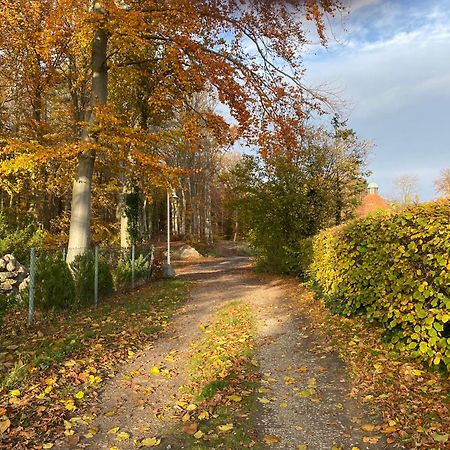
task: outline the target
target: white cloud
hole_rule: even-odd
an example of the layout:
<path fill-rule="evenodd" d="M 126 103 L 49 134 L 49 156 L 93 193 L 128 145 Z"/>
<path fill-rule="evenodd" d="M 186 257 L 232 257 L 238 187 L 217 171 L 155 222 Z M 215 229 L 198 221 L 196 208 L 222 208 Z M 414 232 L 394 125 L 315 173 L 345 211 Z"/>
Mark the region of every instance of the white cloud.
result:
<path fill-rule="evenodd" d="M 361 0 L 355 3 L 359 13 L 349 22 L 349 32 L 346 36 L 346 44 L 333 44 L 329 50 L 307 58 L 308 69 L 307 73 L 309 85 L 321 85 L 327 83 L 328 87 L 339 93 L 351 111 L 349 124 L 363 137 L 373 139 L 377 145 L 374 159 L 370 164 L 376 178 L 388 189 L 397 174 L 416 173 L 420 176 L 421 198 L 428 199 L 434 196 L 433 181 L 443 166 L 450 164 L 450 146 L 447 142 L 448 106 L 450 99 L 450 9 L 441 3 L 450 2 L 404 2 L 409 5 L 415 3 L 416 8 L 406 10 L 400 1 L 373 2 Z"/>

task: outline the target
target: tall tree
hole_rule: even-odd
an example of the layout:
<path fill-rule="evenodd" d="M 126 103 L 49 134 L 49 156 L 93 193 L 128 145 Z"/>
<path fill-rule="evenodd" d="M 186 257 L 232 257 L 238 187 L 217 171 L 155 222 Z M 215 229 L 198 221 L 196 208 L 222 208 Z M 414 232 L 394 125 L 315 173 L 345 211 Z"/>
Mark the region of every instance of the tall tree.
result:
<path fill-rule="evenodd" d="M 397 192 L 399 199 L 400 204 L 404 205 L 409 204 L 413 202 L 418 202 L 419 198 L 418 193 L 418 182 L 419 180 L 417 175 L 403 175 L 398 177 L 394 181 L 394 186 Z"/>
<path fill-rule="evenodd" d="M 275 135 L 284 135 L 289 142 L 298 140 L 298 123 L 306 117 L 311 109 L 319 109 L 325 100 L 302 85 L 303 72 L 301 50 L 306 41 L 304 18 L 314 21 L 319 37 L 325 42 L 324 17 L 340 8 L 335 0 L 294 0 L 283 2 L 264 0 L 226 0 L 219 2 L 215 0 L 124 0 L 119 2 L 112 0 L 37 0 L 31 3 L 2 0 L 7 18 L 0 25 L 0 57 L 16 76 L 10 78 L 22 81 L 27 91 L 39 77 L 27 76 L 28 64 L 16 65 L 17 55 L 11 55 L 8 48 L 20 48 L 24 55 L 33 55 L 44 42 L 46 59 L 33 66 L 42 71 L 51 70 L 52 76 L 45 78 L 45 89 L 36 89 L 46 104 L 50 126 L 40 142 L 15 131 L 2 142 L 0 169 L 3 178 L 19 186 L 19 179 L 36 174 L 36 168 L 58 160 L 77 164 L 72 200 L 69 261 L 90 244 L 92 192 L 96 190 L 94 180 L 110 178 L 125 172 L 124 181 L 131 175 L 144 187 L 148 182 L 147 174 L 160 174 L 162 184 L 176 173 L 160 165 L 164 155 L 157 152 L 161 146 L 193 144 L 201 139 L 205 119 L 209 129 L 221 132 L 217 115 L 189 115 L 178 130 L 168 129 L 160 124 L 186 105 L 186 98 L 207 88 L 214 90 L 220 102 L 226 104 L 238 125 L 239 136 L 254 144 L 261 144 Z M 141 121 L 132 122 L 127 112 L 130 98 L 136 106 L 141 99 Z M 33 29 L 43 30 L 42 39 L 37 35 L 30 36 L 24 24 L 29 16 L 34 17 Z M 107 96 L 112 87 L 120 86 L 127 96 Z M 283 153 L 283 146 L 278 138 L 279 145 L 271 150 Z M 40 112 L 39 101 L 35 102 L 35 111 Z M 139 83 L 145 88 L 136 89 Z"/>
<path fill-rule="evenodd" d="M 88 149 L 81 152 L 78 156 L 78 165 L 72 191 L 72 201 L 70 229 L 67 258 L 68 263 L 72 262 L 76 255 L 84 252 L 90 246 L 91 226 L 91 209 L 92 181 L 96 154 L 94 149 Z M 92 42 L 92 88 L 90 108 L 81 138 L 84 142 L 95 143 L 96 137 L 92 127 L 95 122 L 95 110 L 107 104 L 108 81 L 107 53 L 109 34 L 104 25 L 106 18 L 106 11 L 102 3 L 98 0 L 93 0 L 92 10 L 96 17 L 97 23 Z"/>
<path fill-rule="evenodd" d="M 450 168 L 445 168 L 447 169 L 442 169 L 439 176 L 434 183 L 437 191 L 445 197 L 450 197 Z"/>

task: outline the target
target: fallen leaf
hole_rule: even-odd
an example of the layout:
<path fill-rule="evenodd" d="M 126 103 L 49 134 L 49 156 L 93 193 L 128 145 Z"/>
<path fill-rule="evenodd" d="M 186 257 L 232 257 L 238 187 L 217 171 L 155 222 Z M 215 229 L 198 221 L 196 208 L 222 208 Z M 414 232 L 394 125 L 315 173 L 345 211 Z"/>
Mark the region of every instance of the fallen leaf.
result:
<path fill-rule="evenodd" d="M 307 450 L 308 446 L 307 444 L 301 444 L 297 445 L 297 450 Z"/>
<path fill-rule="evenodd" d="M 122 431 L 122 432 L 117 433 L 117 439 L 121 441 L 124 441 L 129 439 L 130 435 L 127 433 Z"/>
<path fill-rule="evenodd" d="M 297 396 L 304 397 L 308 397 L 312 395 L 313 395 L 314 392 L 307 390 L 303 391 L 301 391 L 297 393 Z"/>
<path fill-rule="evenodd" d="M 191 435 L 194 435 L 198 430 L 198 424 L 194 422 L 190 422 L 192 423 L 186 423 L 181 427 L 181 431 L 184 433 Z"/>
<path fill-rule="evenodd" d="M 374 431 L 376 427 L 374 425 L 370 424 L 365 424 L 361 426 L 361 428 L 363 431 L 370 432 Z"/>
<path fill-rule="evenodd" d="M 90 438 L 94 437 L 98 432 L 98 428 L 93 427 L 88 429 L 86 435 L 85 433 L 84 437 L 89 439 Z"/>
<path fill-rule="evenodd" d="M 158 374 L 160 373 L 160 369 L 157 367 L 155 366 L 151 368 L 150 371 L 151 374 Z"/>
<path fill-rule="evenodd" d="M 199 420 L 202 420 L 209 419 L 209 412 L 205 411 L 203 411 L 197 416 Z"/>
<path fill-rule="evenodd" d="M 449 436 L 450 435 L 446 434 L 433 433 L 432 435 L 433 439 L 437 442 L 447 442 L 449 438 Z"/>
<path fill-rule="evenodd" d="M 119 431 L 119 427 L 115 427 L 111 428 L 109 431 L 108 429 L 108 434 L 115 434 Z"/>
<path fill-rule="evenodd" d="M 84 393 L 83 391 L 79 391 L 73 396 L 77 399 L 81 399 L 84 398 Z"/>
<path fill-rule="evenodd" d="M 227 423 L 229 424 L 220 425 L 217 427 L 220 431 L 224 432 L 228 432 L 232 430 L 233 428 L 233 424 L 231 423 Z"/>
<path fill-rule="evenodd" d="M 280 438 L 274 435 L 264 435 L 263 439 L 264 443 L 269 445 L 276 444 L 280 442 Z"/>
<path fill-rule="evenodd" d="M 204 435 L 204 433 L 200 430 L 198 430 L 193 436 L 197 439 L 201 439 Z"/>
<path fill-rule="evenodd" d="M 52 443 L 47 443 L 43 444 L 42 448 L 45 449 L 49 449 L 53 447 L 55 445 Z"/>
<path fill-rule="evenodd" d="M 374 444 L 379 442 L 379 438 L 375 437 L 371 437 L 365 436 L 363 438 L 363 442 L 368 443 Z"/>
<path fill-rule="evenodd" d="M 380 430 L 382 433 L 389 434 L 393 433 L 398 430 L 397 429 L 395 426 L 388 426 L 384 427 Z"/>
<path fill-rule="evenodd" d="M 146 438 L 141 441 L 140 444 L 141 446 L 154 447 L 159 445 L 161 441 L 161 439 L 154 437 L 149 437 L 151 438 Z"/>
<path fill-rule="evenodd" d="M 7 416 L 2 416 L 0 419 L 0 436 L 9 428 L 11 423 Z"/>
<path fill-rule="evenodd" d="M 266 404 L 270 403 L 270 400 L 266 399 L 268 398 L 262 397 L 258 397 L 258 401 L 262 403 L 262 404 Z"/>
<path fill-rule="evenodd" d="M 230 395 L 226 398 L 234 402 L 240 402 L 242 399 L 242 397 L 234 394 L 232 395 Z"/>

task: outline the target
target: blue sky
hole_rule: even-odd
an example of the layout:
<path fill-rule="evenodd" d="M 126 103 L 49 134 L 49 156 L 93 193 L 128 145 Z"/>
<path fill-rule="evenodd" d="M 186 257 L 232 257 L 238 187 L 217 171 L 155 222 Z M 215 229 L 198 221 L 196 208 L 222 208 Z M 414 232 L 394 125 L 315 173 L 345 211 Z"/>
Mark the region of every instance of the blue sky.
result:
<path fill-rule="evenodd" d="M 339 110 L 360 137 L 373 141 L 375 146 L 369 158 L 369 167 L 373 173 L 371 179 L 380 184 L 380 193 L 389 198 L 395 198 L 394 178 L 404 175 L 417 175 L 419 179 L 419 196 L 424 201 L 436 197 L 433 182 L 438 176 L 441 169 L 450 165 L 450 0 L 347 0 L 351 12 L 330 20 L 328 49 L 313 45 L 309 48 L 305 56 L 308 84 L 337 96 Z"/>

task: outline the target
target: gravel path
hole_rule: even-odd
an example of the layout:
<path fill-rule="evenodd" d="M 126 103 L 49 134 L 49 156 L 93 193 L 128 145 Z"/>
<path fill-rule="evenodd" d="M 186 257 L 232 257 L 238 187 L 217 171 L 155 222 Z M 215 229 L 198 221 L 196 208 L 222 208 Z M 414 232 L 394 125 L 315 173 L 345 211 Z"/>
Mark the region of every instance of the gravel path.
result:
<path fill-rule="evenodd" d="M 271 442 L 270 448 L 297 450 L 299 445 L 307 444 L 310 450 L 341 448 L 377 449 L 388 448 L 380 444 L 369 444 L 362 442 L 361 424 L 374 422 L 362 405 L 347 397 L 350 389 L 343 364 L 336 355 L 320 348 L 320 344 L 304 318 L 298 316 L 289 297 L 289 282 L 270 277 L 254 275 L 246 258 L 234 257 L 184 265 L 178 269 L 179 277 L 194 281 L 190 300 L 175 316 L 174 320 L 153 344 L 139 353 L 112 378 L 105 383 L 95 407 L 90 412 L 93 422 L 77 430 L 75 439 L 71 436 L 57 447 L 61 449 L 75 448 L 108 449 L 116 447 L 121 450 L 137 448 L 133 440 L 151 436 L 163 437 L 160 448 L 165 448 L 164 437 L 171 433 L 176 423 L 176 403 L 180 386 L 186 383 L 186 368 L 192 343 L 199 339 L 202 333 L 198 325 L 210 323 L 215 311 L 226 302 L 238 299 L 251 305 L 258 324 L 257 358 L 262 374 L 261 406 L 254 413 L 261 442 Z M 83 437 L 90 429 L 96 432 L 91 437 Z M 128 438 L 120 440 L 120 432 L 128 434 Z M 152 373 L 152 368 L 158 367 L 161 373 Z"/>

